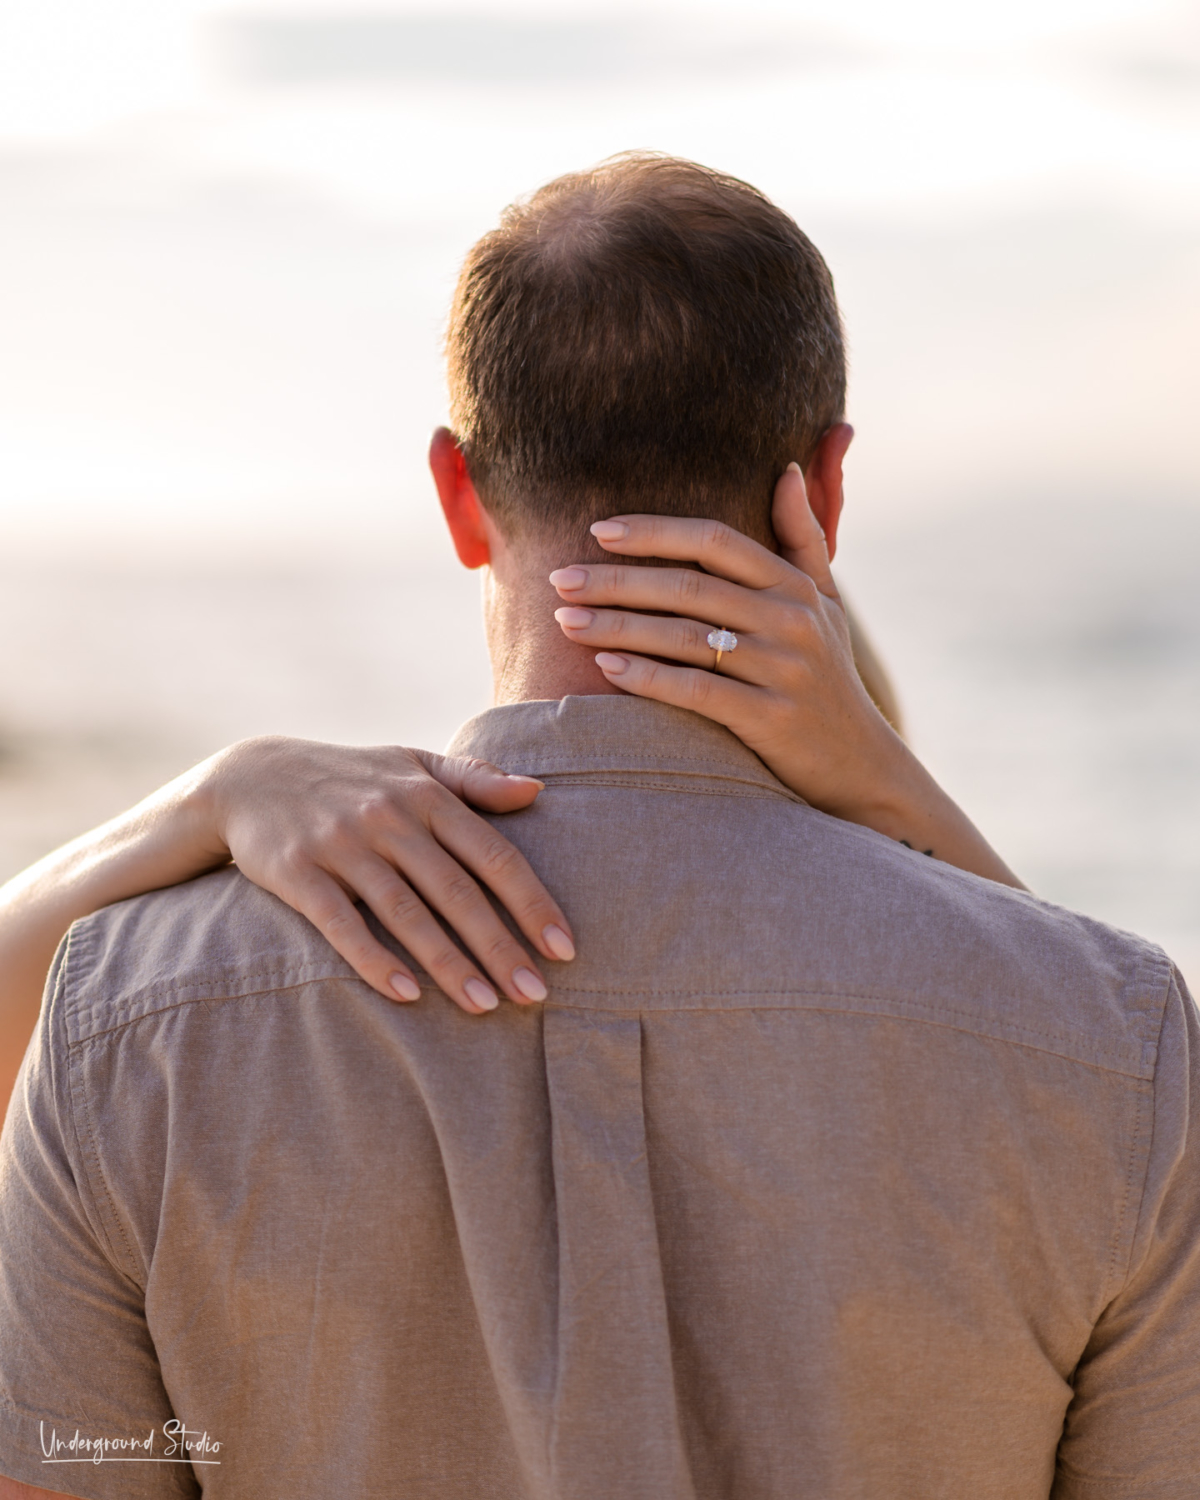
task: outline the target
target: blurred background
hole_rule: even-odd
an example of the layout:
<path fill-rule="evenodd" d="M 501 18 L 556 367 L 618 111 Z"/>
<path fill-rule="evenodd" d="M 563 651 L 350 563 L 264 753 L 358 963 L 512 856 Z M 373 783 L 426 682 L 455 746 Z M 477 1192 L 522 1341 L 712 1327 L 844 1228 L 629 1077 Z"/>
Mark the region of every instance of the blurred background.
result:
<path fill-rule="evenodd" d="M 832 265 L 850 337 L 852 449 L 839 576 L 894 675 L 916 748 L 1016 869 L 1040 894 L 1156 938 L 1200 979 L 1200 7 L 1143 0 L 868 0 L 610 5 L 267 0 L 4 0 L 0 24 L 0 879 L 230 739 L 262 731 L 437 747 L 489 698 L 475 579 L 454 563 L 423 463 L 429 430 L 446 416 L 438 343 L 458 260 L 508 200 L 553 176 L 633 146 L 684 154 L 751 180 L 796 216 Z"/>

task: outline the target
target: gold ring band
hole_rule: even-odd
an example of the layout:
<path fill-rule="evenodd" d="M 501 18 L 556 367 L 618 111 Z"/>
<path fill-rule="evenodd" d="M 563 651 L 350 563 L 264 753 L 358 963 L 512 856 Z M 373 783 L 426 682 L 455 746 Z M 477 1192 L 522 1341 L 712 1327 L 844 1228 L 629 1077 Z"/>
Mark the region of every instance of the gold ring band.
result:
<path fill-rule="evenodd" d="M 716 652 L 716 659 L 713 670 L 719 669 L 723 655 L 736 649 L 738 642 L 737 637 L 733 632 L 723 628 L 715 628 L 708 633 L 706 644 Z"/>

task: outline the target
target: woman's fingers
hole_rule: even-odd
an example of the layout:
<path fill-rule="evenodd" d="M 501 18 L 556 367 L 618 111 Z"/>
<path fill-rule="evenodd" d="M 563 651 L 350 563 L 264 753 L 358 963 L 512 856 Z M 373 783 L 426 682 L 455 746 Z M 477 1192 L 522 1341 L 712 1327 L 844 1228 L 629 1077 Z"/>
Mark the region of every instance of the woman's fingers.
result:
<path fill-rule="evenodd" d="M 772 521 L 784 552 L 779 556 L 721 522 L 651 515 L 624 515 L 594 524 L 590 531 L 607 550 L 637 557 L 656 557 L 697 563 L 702 570 L 626 567 L 615 564 L 574 565 L 554 571 L 549 578 L 567 605 L 654 611 L 701 620 L 740 632 L 765 628 L 761 609 L 765 600 L 812 606 L 819 595 L 841 603 L 830 570 L 824 534 L 808 502 L 805 480 L 798 464 L 791 463 L 775 485 Z M 632 649 L 655 649 L 631 642 Z"/>
<path fill-rule="evenodd" d="M 420 997 L 420 988 L 410 969 L 373 937 L 361 915 L 338 882 L 325 871 L 311 865 L 301 873 L 296 873 L 272 886 L 274 893 L 309 920 L 359 976 L 383 996 L 392 1000 L 414 1000 Z"/>
<path fill-rule="evenodd" d="M 736 630 L 751 630 L 761 618 L 762 593 L 697 571 L 628 566 L 574 565 L 551 573 L 549 578 L 565 604 L 659 611 L 707 621 L 712 625 Z M 792 578 L 804 582 L 800 575 L 789 569 Z"/>
<path fill-rule="evenodd" d="M 409 968 L 373 936 L 353 902 L 363 900 L 381 923 L 427 971 L 436 985 L 472 1015 L 496 1008 L 496 988 L 481 970 L 481 964 L 510 999 L 522 1004 L 546 998 L 544 982 L 473 879 L 422 830 L 389 859 L 364 849 L 346 861 L 344 868 L 325 870 L 308 860 L 272 884 L 275 892 L 314 923 L 346 961 L 374 988 L 391 999 L 418 999 L 420 990 Z M 429 906 L 441 912 L 480 962 L 461 950 L 437 920 Z M 424 899 L 397 871 L 403 864 L 417 869 Z"/>
<path fill-rule="evenodd" d="M 475 877 L 488 884 L 542 956 L 565 961 L 575 956 L 570 925 L 521 854 L 485 819 L 461 802 L 450 786 L 501 812 L 528 806 L 542 789 L 533 778 L 511 777 L 482 761 L 455 760 L 397 747 L 353 748 L 274 739 L 246 742 L 227 760 L 213 817 L 219 837 L 243 872 L 314 921 L 347 961 L 381 994 L 409 999 L 417 993 L 411 974 L 372 933 L 353 904 L 361 900 L 463 1009 L 478 1012 L 495 1007 L 498 989 L 518 1003 L 543 999 L 547 987 L 523 941 L 510 930 Z"/>
<path fill-rule="evenodd" d="M 586 646 L 667 658 L 688 665 L 711 669 L 715 667 L 716 653 L 707 641 L 712 625 L 674 616 L 646 615 L 629 612 L 565 606 L 555 610 L 555 617 L 568 638 Z M 747 633 L 740 638 L 736 653 L 727 653 L 722 662 L 721 672 L 746 681 L 756 682 L 763 664 L 754 660 L 758 654 L 753 636 Z"/>
<path fill-rule="evenodd" d="M 808 576 L 826 597 L 838 598 L 832 578 L 825 535 L 808 502 L 805 480 L 799 464 L 793 461 L 777 482 L 773 497 L 772 526 L 781 547 L 782 558 L 728 526 L 715 521 L 650 515 L 623 515 L 596 523 L 589 529 L 606 550 L 630 556 L 663 558 L 697 563 L 709 574 L 752 589 L 767 589 L 786 582 L 793 567 Z"/>
<path fill-rule="evenodd" d="M 569 921 L 518 849 L 497 830 L 462 803 L 463 795 L 498 813 L 531 804 L 544 785 L 532 778 L 509 776 L 486 762 L 445 757 L 419 752 L 430 771 L 452 795 L 428 795 L 422 811 L 425 824 L 438 843 L 485 884 L 511 914 L 521 930 L 546 958 L 566 962 L 576 955 Z M 455 921 L 442 906 L 438 906 L 447 920 Z"/>
<path fill-rule="evenodd" d="M 421 831 L 383 842 L 380 864 L 391 876 L 378 875 L 370 892 L 355 882 L 355 887 L 387 927 L 433 975 L 427 956 L 432 942 L 436 950 L 435 960 L 444 970 L 448 961 L 442 950 L 450 943 L 441 928 L 421 905 L 421 900 L 453 930 L 508 997 L 518 1003 L 545 1000 L 547 992 L 545 982 L 519 942 L 501 920 L 481 888 L 453 855 Z M 438 940 L 433 941 L 433 928 L 437 928 Z"/>
<path fill-rule="evenodd" d="M 729 727 L 746 720 L 757 709 L 756 689 L 708 670 L 667 665 L 623 652 L 617 653 L 599 652 L 594 660 L 607 679 L 627 692 L 694 711 Z"/>
<path fill-rule="evenodd" d="M 696 562 L 711 575 L 754 589 L 769 588 L 785 580 L 787 572 L 777 555 L 722 522 L 708 520 L 651 515 L 626 515 L 595 523 L 589 530 L 606 550 L 632 556 L 660 558 Z"/>
<path fill-rule="evenodd" d="M 476 758 L 448 757 L 430 752 L 416 751 L 415 755 L 438 781 L 457 797 L 489 811 L 499 813 L 517 810 L 532 804 L 545 784 L 533 777 L 508 773 L 488 762 Z"/>
<path fill-rule="evenodd" d="M 521 930 L 548 960 L 569 961 L 576 955 L 570 923 L 518 849 L 487 822 L 456 801 L 448 801 L 431 813 L 429 826 L 441 846 L 492 891 L 515 920 Z"/>
<path fill-rule="evenodd" d="M 448 937 L 421 901 L 383 860 L 366 861 L 355 871 L 349 886 L 425 968 L 439 988 L 469 1014 L 481 1014 L 498 1006 L 498 994 L 472 961 Z M 409 967 L 375 938 L 339 880 L 312 864 L 279 885 L 276 893 L 311 921 L 355 971 L 382 995 L 393 1000 L 419 999 L 420 988 Z"/>
<path fill-rule="evenodd" d="M 480 889 L 452 858 L 439 849 L 436 854 L 422 841 L 416 879 L 410 868 L 407 881 L 396 870 L 412 863 L 413 848 L 395 850 L 391 857 L 364 856 L 338 876 L 366 903 L 389 932 L 400 941 L 445 993 L 471 1014 L 496 1008 L 496 986 L 518 1004 L 545 999 L 546 987 L 522 949 L 498 918 Z M 471 950 L 464 954 L 433 914 L 437 910 Z"/>
<path fill-rule="evenodd" d="M 798 464 L 792 462 L 777 483 L 773 497 L 772 525 L 786 562 L 807 575 L 822 594 L 829 598 L 840 599 L 832 577 L 825 534 L 809 504 L 803 475 Z"/>

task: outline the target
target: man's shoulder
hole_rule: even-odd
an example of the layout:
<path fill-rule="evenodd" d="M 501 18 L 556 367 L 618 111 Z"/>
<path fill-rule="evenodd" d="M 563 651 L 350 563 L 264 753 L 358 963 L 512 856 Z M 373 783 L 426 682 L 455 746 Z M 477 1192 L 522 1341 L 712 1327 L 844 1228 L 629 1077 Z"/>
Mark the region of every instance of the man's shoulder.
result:
<path fill-rule="evenodd" d="M 782 821 L 795 827 L 798 843 L 810 843 L 835 899 L 824 916 L 830 978 L 835 970 L 846 988 L 869 1000 L 876 996 L 905 1014 L 998 1037 L 1145 1078 L 1153 1076 L 1158 1036 L 1172 972 L 1172 962 L 1157 944 L 1037 896 L 965 872 L 871 832 L 804 809 L 788 810 Z"/>
<path fill-rule="evenodd" d="M 288 990 L 300 984 L 328 978 L 353 977 L 351 969 L 311 924 L 277 898 L 253 884 L 232 866 L 196 879 L 109 906 L 73 924 L 58 969 L 58 997 L 69 1042 L 81 1041 L 144 1016 L 193 1002 Z"/>
<path fill-rule="evenodd" d="M 681 1009 L 803 1008 L 902 1017 L 1011 1041 L 1141 1077 L 1150 1077 L 1172 966 L 1161 950 L 1140 938 L 1028 894 L 973 876 L 872 832 L 782 797 L 732 796 L 685 802 L 636 793 L 602 820 L 581 786 L 575 815 L 568 795 L 538 835 L 534 809 L 524 843 L 536 866 L 546 862 L 577 931 L 579 955 L 555 995 L 612 1008 Z M 587 861 L 574 858 L 582 836 L 575 823 L 588 813 Z"/>

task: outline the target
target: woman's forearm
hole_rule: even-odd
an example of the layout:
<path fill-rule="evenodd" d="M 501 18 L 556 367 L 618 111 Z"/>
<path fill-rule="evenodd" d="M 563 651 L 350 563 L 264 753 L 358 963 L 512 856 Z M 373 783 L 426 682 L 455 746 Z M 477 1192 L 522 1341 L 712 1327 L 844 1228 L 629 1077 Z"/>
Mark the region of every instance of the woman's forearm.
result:
<path fill-rule="evenodd" d="M 834 815 L 873 829 L 920 852 L 976 875 L 1023 890 L 1027 889 L 989 844 L 977 828 L 901 740 L 889 732 L 886 756 L 881 757 L 879 770 L 871 780 L 876 792 L 869 800 L 850 800 L 825 807 Z"/>
<path fill-rule="evenodd" d="M 56 948 L 72 922 L 114 902 L 183 881 L 225 862 L 230 856 L 217 837 L 208 804 L 208 780 L 212 762 L 206 762 L 184 774 L 130 810 L 56 850 L 0 887 L 0 1110 L 5 1106 L 37 1015 L 46 976 Z"/>

